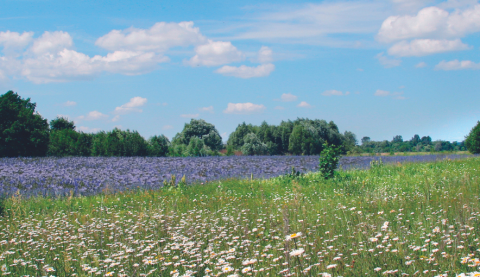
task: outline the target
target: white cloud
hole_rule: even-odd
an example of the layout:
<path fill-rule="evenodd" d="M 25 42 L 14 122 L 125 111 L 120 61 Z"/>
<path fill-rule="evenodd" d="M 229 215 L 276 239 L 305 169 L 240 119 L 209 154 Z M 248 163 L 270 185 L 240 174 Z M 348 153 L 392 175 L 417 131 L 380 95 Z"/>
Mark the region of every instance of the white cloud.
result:
<path fill-rule="evenodd" d="M 85 116 L 80 116 L 79 115 L 78 120 L 89 120 L 89 121 L 93 120 L 97 120 L 104 119 L 108 118 L 108 115 L 102 114 L 101 112 L 95 111 L 91 111 Z"/>
<path fill-rule="evenodd" d="M 122 31 L 118 30 L 114 30 L 96 40 L 96 45 L 112 51 L 121 50 L 125 51 L 164 52 L 173 47 L 180 46 L 184 46 L 197 45 L 204 42 L 207 39 L 200 33 L 199 28 L 193 27 L 194 23 L 192 22 L 169 23 L 163 22 L 158 22 L 149 29 L 145 29 L 129 28 Z"/>
<path fill-rule="evenodd" d="M 322 93 L 323 96 L 337 96 L 348 95 L 349 93 L 350 92 L 346 92 L 345 95 L 342 91 L 334 90 L 327 90 Z"/>
<path fill-rule="evenodd" d="M 120 120 L 120 115 L 116 115 L 116 116 L 112 118 L 112 122 L 116 122 Z"/>
<path fill-rule="evenodd" d="M 137 96 L 130 99 L 131 100 L 127 103 L 115 108 L 114 113 L 119 114 L 125 114 L 133 112 L 143 112 L 141 111 L 143 110 L 138 108 L 141 107 L 145 105 L 148 99 L 140 97 Z"/>
<path fill-rule="evenodd" d="M 92 58 L 92 63 L 99 63 L 98 66 L 99 66 L 98 70 L 103 70 L 109 72 L 122 74 L 129 75 L 135 75 L 149 72 L 155 69 L 158 63 L 168 62 L 170 60 L 169 58 L 153 52 L 143 52 L 121 51 L 116 51 L 105 56 L 96 56 Z"/>
<path fill-rule="evenodd" d="M 297 100 L 298 98 L 298 97 L 292 94 L 288 93 L 283 93 L 281 96 L 281 101 L 286 102 L 292 102 Z"/>
<path fill-rule="evenodd" d="M 188 61 L 184 61 L 191 66 L 217 66 L 243 60 L 244 54 L 240 51 L 228 41 L 216 41 L 208 40 L 208 43 L 201 45 L 195 47 L 195 53 L 197 54 Z"/>
<path fill-rule="evenodd" d="M 407 99 L 403 96 L 403 92 L 391 92 L 383 90 L 378 90 L 373 94 L 376 96 L 382 97 L 391 96 L 393 98 L 398 100 L 402 100 Z"/>
<path fill-rule="evenodd" d="M 435 70 L 447 70 L 445 71 L 454 70 L 461 70 L 465 69 L 478 70 L 480 69 L 480 63 L 476 63 L 469 60 L 460 61 L 458 60 L 453 60 L 451 61 L 442 61 L 438 64 L 435 66 Z"/>
<path fill-rule="evenodd" d="M 396 9 L 401 12 L 405 12 L 409 13 L 412 12 L 416 12 L 421 8 L 433 2 L 432 0 L 392 0 L 392 2 L 395 6 Z"/>
<path fill-rule="evenodd" d="M 377 90 L 374 95 L 377 96 L 382 96 L 380 97 L 389 96 L 390 94 L 390 92 L 388 91 L 381 90 Z"/>
<path fill-rule="evenodd" d="M 297 107 L 306 108 L 311 108 L 312 106 L 308 103 L 305 101 L 303 101 L 297 105 Z"/>
<path fill-rule="evenodd" d="M 143 52 L 117 51 L 103 56 L 97 55 L 92 57 L 68 48 L 73 48 L 73 43 L 69 34 L 65 32 L 46 32 L 41 36 L 34 40 L 32 46 L 20 58 L 4 57 L 0 57 L 0 72 L 4 72 L 4 74 L 16 77 L 23 77 L 35 83 L 65 82 L 75 80 L 81 80 L 90 79 L 98 75 L 104 71 L 129 75 L 144 73 L 153 70 L 158 63 L 168 61 L 168 58 L 152 52 Z M 16 37 L 11 33 L 7 36 L 2 32 L 4 39 L 10 37 Z"/>
<path fill-rule="evenodd" d="M 22 34 L 15 32 L 5 31 L 7 32 L 0 32 L 0 43 L 4 48 L 3 50 L 6 55 L 13 55 L 20 51 L 22 51 L 26 46 L 30 44 L 33 39 L 33 32 L 23 32 Z"/>
<path fill-rule="evenodd" d="M 452 51 L 457 51 L 471 49 L 467 44 L 462 43 L 460 39 L 450 40 L 444 40 L 422 39 L 417 39 L 410 42 L 404 41 L 395 44 L 388 50 L 388 54 L 396 56 L 404 57 L 413 56 L 422 56 Z"/>
<path fill-rule="evenodd" d="M 87 133 L 95 133 L 101 131 L 101 129 L 99 128 L 91 128 L 84 126 L 78 126 L 80 127 L 75 128 L 79 131 Z"/>
<path fill-rule="evenodd" d="M 263 63 L 268 63 L 272 61 L 273 60 L 272 56 L 273 54 L 272 50 L 268 47 L 266 46 L 262 46 L 257 55 L 257 58 L 258 62 Z"/>
<path fill-rule="evenodd" d="M 73 45 L 73 41 L 70 35 L 66 32 L 59 31 L 51 32 L 45 31 L 39 38 L 35 39 L 33 44 L 29 50 L 36 55 L 51 54 L 55 54 L 65 49 L 70 49 Z"/>
<path fill-rule="evenodd" d="M 224 66 L 214 72 L 227 76 L 232 76 L 246 79 L 248 78 L 269 76 L 271 72 L 273 72 L 276 67 L 272 64 L 263 64 L 256 67 L 250 67 L 243 65 L 239 67 L 229 66 Z"/>
<path fill-rule="evenodd" d="M 203 107 L 199 109 L 199 111 L 204 112 L 214 113 L 214 109 L 213 106 L 208 106 L 210 107 Z"/>
<path fill-rule="evenodd" d="M 390 16 L 383 22 L 377 36 L 378 41 L 389 42 L 413 38 L 429 38 L 438 39 L 459 38 L 471 33 L 480 31 L 480 4 L 478 4 L 463 10 L 457 9 L 450 13 L 443 9 L 434 6 L 425 8 L 419 11 L 417 15 L 413 16 L 408 15 L 400 16 Z"/>
<path fill-rule="evenodd" d="M 380 64 L 382 64 L 385 68 L 389 68 L 398 66 L 401 64 L 401 60 L 397 59 L 391 59 L 383 55 L 384 53 L 385 52 L 381 52 L 374 57 L 379 60 Z"/>
<path fill-rule="evenodd" d="M 323 1 L 319 3 L 298 4 L 294 5 L 280 5 L 264 7 L 265 12 L 259 15 L 254 15 L 252 19 L 246 24 L 239 24 L 233 28 L 237 27 L 239 35 L 236 36 L 237 39 L 249 39 L 286 42 L 290 43 L 295 42 L 312 44 L 333 45 L 339 45 L 353 47 L 359 43 L 351 39 L 348 43 L 343 39 L 335 39 L 328 35 L 333 34 L 364 34 L 376 32 L 380 23 L 388 16 L 387 10 L 390 5 L 385 1 Z"/>
<path fill-rule="evenodd" d="M 164 130 L 168 130 L 173 129 L 173 126 L 169 125 L 164 125 L 162 129 Z"/>
<path fill-rule="evenodd" d="M 259 105 L 248 102 L 246 103 L 228 103 L 228 104 L 227 108 L 222 112 L 229 114 L 248 114 L 259 113 L 265 110 L 267 108 L 263 105 L 261 104 Z"/>
<path fill-rule="evenodd" d="M 67 107 L 72 106 L 76 106 L 77 104 L 76 102 L 72 101 L 67 101 L 61 105 Z"/>
<path fill-rule="evenodd" d="M 417 68 L 422 68 L 427 66 L 428 65 L 424 62 L 421 62 L 417 64 L 414 66 Z"/>
<path fill-rule="evenodd" d="M 180 116 L 184 118 L 195 118 L 199 117 L 199 114 L 181 114 Z"/>

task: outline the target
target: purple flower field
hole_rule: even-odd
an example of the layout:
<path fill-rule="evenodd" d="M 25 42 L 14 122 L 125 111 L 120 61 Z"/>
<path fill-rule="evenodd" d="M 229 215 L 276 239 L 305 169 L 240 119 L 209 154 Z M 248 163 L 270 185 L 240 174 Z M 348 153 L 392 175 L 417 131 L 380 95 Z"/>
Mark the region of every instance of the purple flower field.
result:
<path fill-rule="evenodd" d="M 170 180 L 173 174 L 178 180 L 185 174 L 187 182 L 191 184 L 230 178 L 267 178 L 279 176 L 291 172 L 291 168 L 304 173 L 318 170 L 318 156 L 235 156 L 231 157 L 175 158 L 131 157 L 107 157 L 31 158 L 0 158 L 0 195 L 11 195 L 18 191 L 25 196 L 39 195 L 60 196 L 68 195 L 72 189 L 76 195 L 86 195 L 98 193 L 107 187 L 111 191 L 119 191 L 127 189 L 156 189 L 163 186 L 163 180 Z M 450 155 L 394 156 L 381 157 L 384 163 L 411 162 L 425 162 L 439 160 L 447 158 L 452 159 L 465 158 L 469 155 Z M 373 159 L 378 161 L 379 157 L 342 157 L 340 164 L 342 169 L 367 169 Z"/>

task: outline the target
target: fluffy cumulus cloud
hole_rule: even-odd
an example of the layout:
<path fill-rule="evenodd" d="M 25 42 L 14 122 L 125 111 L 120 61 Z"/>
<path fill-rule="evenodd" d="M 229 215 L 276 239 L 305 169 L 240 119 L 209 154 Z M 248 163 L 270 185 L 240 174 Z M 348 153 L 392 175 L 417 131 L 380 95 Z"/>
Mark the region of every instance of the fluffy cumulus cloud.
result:
<path fill-rule="evenodd" d="M 476 63 L 469 60 L 460 61 L 458 60 L 453 60 L 451 61 L 442 61 L 438 64 L 435 67 L 436 70 L 444 70 L 448 71 L 453 70 L 462 70 L 466 69 L 475 70 L 480 70 L 480 63 Z"/>
<path fill-rule="evenodd" d="M 384 97 L 390 96 L 391 97 L 398 100 L 402 100 L 407 99 L 403 96 L 403 92 L 391 92 L 378 89 L 374 94 L 375 96 Z"/>
<path fill-rule="evenodd" d="M 114 113 L 119 114 L 125 114 L 133 112 L 142 112 L 143 110 L 139 108 L 143 106 L 147 103 L 147 98 L 137 97 L 132 97 L 129 102 L 120 106 L 115 108 Z"/>
<path fill-rule="evenodd" d="M 169 49 L 177 47 L 190 47 L 195 46 L 195 54 L 187 63 L 193 66 L 219 66 L 244 60 L 245 55 L 228 41 L 213 41 L 206 38 L 192 22 L 169 23 L 163 22 L 158 22 L 148 29 L 129 28 L 124 30 L 113 30 L 96 40 L 96 45 L 110 51 L 105 55 L 98 55 L 90 56 L 75 50 L 73 40 L 69 33 L 61 31 L 45 32 L 35 39 L 33 32 L 20 33 L 8 31 L 0 32 L 0 45 L 3 49 L 4 56 L 0 56 L 0 79 L 17 78 L 23 78 L 36 83 L 64 82 L 91 79 L 105 72 L 128 75 L 144 74 L 156 69 L 159 64 L 170 61 L 166 53 Z M 265 65 L 257 68 L 243 68 L 227 71 L 226 75 L 237 76 L 244 78 L 260 76 L 267 76 L 266 72 L 274 65 Z M 265 62 L 271 60 L 271 50 L 267 47 L 263 47 L 258 55 L 260 61 Z"/>
<path fill-rule="evenodd" d="M 463 10 L 457 9 L 451 13 L 441 8 L 434 6 L 421 9 L 416 15 L 412 16 L 408 15 L 400 16 L 390 16 L 383 22 L 377 37 L 381 42 L 390 42 L 407 39 L 416 38 L 429 38 L 438 39 L 459 38 L 471 33 L 480 31 L 480 3 Z"/>
<path fill-rule="evenodd" d="M 460 39 L 450 40 L 416 39 L 410 42 L 406 41 L 402 41 L 393 45 L 388 51 L 388 54 L 401 57 L 416 56 L 418 57 L 427 55 L 441 53 L 451 51 L 455 51 L 471 49 L 467 44 L 462 43 Z"/>
<path fill-rule="evenodd" d="M 77 105 L 77 103 L 73 101 L 67 101 L 64 103 L 62 103 L 62 106 L 66 107 L 75 106 Z"/>
<path fill-rule="evenodd" d="M 5 56 L 0 57 L 0 72 L 5 72 L 6 75 L 17 77 L 22 77 L 35 83 L 65 82 L 75 80 L 91 79 L 103 72 L 109 72 L 130 75 L 145 73 L 154 69 L 158 63 L 169 61 L 167 57 L 151 52 L 116 51 L 103 56 L 98 55 L 91 57 L 83 53 L 73 50 L 73 41 L 70 35 L 65 32 L 58 31 L 56 32 L 45 32 L 39 37 L 35 39 L 29 39 L 33 35 L 29 33 L 0 32 L 1 43 L 4 47 Z M 13 45 L 17 45 L 16 50 L 24 48 L 30 44 L 30 46 L 26 51 L 22 53 L 20 58 L 10 55 L 12 50 Z M 10 38 L 13 42 L 6 40 Z"/>
<path fill-rule="evenodd" d="M 79 131 L 86 133 L 96 133 L 102 130 L 99 128 L 92 128 L 84 126 L 80 126 L 76 128 Z"/>
<path fill-rule="evenodd" d="M 283 93 L 281 96 L 280 100 L 284 102 L 292 102 L 297 100 L 298 98 L 298 97 L 292 94 L 288 93 Z"/>
<path fill-rule="evenodd" d="M 204 42 L 206 39 L 200 32 L 199 28 L 194 27 L 194 23 L 192 22 L 169 23 L 163 22 L 158 22 L 149 29 L 143 29 L 131 28 L 124 30 L 114 30 L 96 40 L 96 45 L 112 51 L 123 50 L 123 51 L 164 52 L 173 47 L 196 45 Z"/>
<path fill-rule="evenodd" d="M 204 112 L 214 113 L 214 108 L 213 106 L 209 106 L 207 107 L 203 107 L 199 109 L 199 111 Z"/>
<path fill-rule="evenodd" d="M 374 95 L 377 96 L 382 96 L 380 97 L 389 96 L 390 94 L 390 92 L 389 91 L 381 90 L 377 90 Z"/>
<path fill-rule="evenodd" d="M 297 105 L 297 107 L 306 108 L 311 108 L 312 106 L 308 103 L 305 101 L 303 101 Z"/>
<path fill-rule="evenodd" d="M 95 120 L 99 120 L 108 118 L 108 115 L 102 114 L 101 112 L 95 111 L 90 111 L 86 116 L 82 116 L 84 115 L 78 117 L 78 120 L 90 120 L 88 121 Z"/>
<path fill-rule="evenodd" d="M 235 47 L 231 42 L 217 41 L 208 40 L 208 43 L 195 47 L 195 51 L 196 55 L 186 62 L 188 64 L 192 66 L 217 66 L 243 60 L 244 54 Z"/>
<path fill-rule="evenodd" d="M 22 34 L 15 32 L 5 31 L 7 32 L 0 32 L 0 43 L 4 48 L 3 50 L 6 55 L 13 55 L 19 52 L 20 51 L 24 50 L 25 47 L 30 44 L 33 39 L 33 32 L 23 32 Z"/>
<path fill-rule="evenodd" d="M 228 104 L 227 108 L 222 112 L 229 114 L 251 114 L 263 112 L 266 108 L 264 105 L 260 104 L 255 104 L 248 102 L 246 103 L 228 103 Z"/>
<path fill-rule="evenodd" d="M 230 76 L 247 79 L 257 77 L 264 77 L 269 76 L 271 72 L 275 71 L 275 66 L 272 64 L 262 64 L 255 67 L 251 67 L 243 65 L 238 67 L 232 66 L 224 66 L 216 70 L 215 72 L 226 76 Z"/>
<path fill-rule="evenodd" d="M 342 91 L 336 90 L 327 90 L 322 93 L 323 96 L 339 96 L 348 95 L 351 93 L 348 91 L 344 93 Z"/>

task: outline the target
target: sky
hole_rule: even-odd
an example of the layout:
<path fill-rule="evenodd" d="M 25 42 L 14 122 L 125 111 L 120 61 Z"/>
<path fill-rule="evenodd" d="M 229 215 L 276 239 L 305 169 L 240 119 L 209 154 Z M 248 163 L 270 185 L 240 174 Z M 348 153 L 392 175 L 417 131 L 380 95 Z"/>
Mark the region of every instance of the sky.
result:
<path fill-rule="evenodd" d="M 352 131 L 359 140 L 366 135 L 373 140 L 390 140 L 396 135 L 402 135 L 405 140 L 416 134 L 438 140 L 462 141 L 480 118 L 480 3 L 475 0 L 412 0 L 304 1 L 244 1 L 222 0 L 187 1 L 119 0 L 114 1 L 2 0 L 0 11 L 0 94 L 12 90 L 36 103 L 38 112 L 50 121 L 60 115 L 74 121 L 79 131 L 88 132 L 107 131 L 115 128 L 136 130 L 145 138 L 162 134 L 172 139 L 192 118 L 205 120 L 215 125 L 224 140 L 243 122 L 258 125 L 265 121 L 271 125 L 298 118 L 322 119 L 336 122 L 341 132 Z"/>

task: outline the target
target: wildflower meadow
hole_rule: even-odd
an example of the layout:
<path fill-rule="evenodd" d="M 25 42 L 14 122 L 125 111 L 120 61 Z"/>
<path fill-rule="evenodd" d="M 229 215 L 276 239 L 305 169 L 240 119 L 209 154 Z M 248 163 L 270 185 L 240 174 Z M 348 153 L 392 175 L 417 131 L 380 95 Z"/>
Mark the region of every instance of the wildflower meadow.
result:
<path fill-rule="evenodd" d="M 0 212 L 0 266 L 2 275 L 19 276 L 478 276 L 480 261 L 479 221 L 480 213 L 480 157 L 471 157 L 457 160 L 445 159 L 428 162 L 400 162 L 387 164 L 375 159 L 368 169 L 339 170 L 332 179 L 324 180 L 318 172 L 287 174 L 269 178 L 233 178 L 213 180 L 205 183 L 171 185 L 156 189 L 138 188 L 114 192 L 107 190 L 87 196 L 75 195 L 73 189 L 64 197 L 37 195 L 24 196 L 20 190 L 12 195 L 1 199 Z"/>

